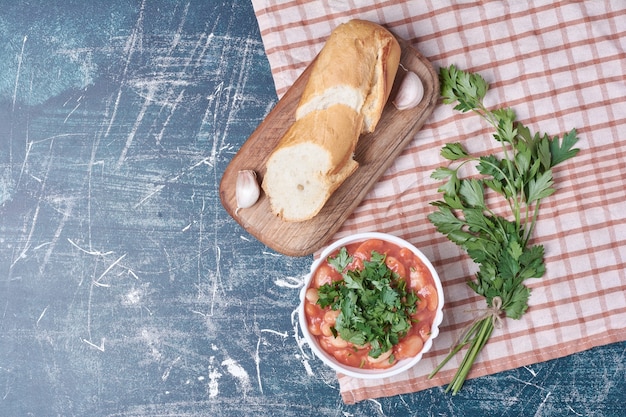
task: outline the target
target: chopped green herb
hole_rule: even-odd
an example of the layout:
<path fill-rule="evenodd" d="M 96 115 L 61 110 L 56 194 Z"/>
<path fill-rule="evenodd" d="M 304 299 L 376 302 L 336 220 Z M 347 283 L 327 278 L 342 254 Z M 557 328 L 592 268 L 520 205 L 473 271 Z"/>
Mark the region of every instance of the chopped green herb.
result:
<path fill-rule="evenodd" d="M 457 353 L 466 345 L 470 345 L 458 370 L 447 388 L 455 394 L 462 386 L 477 356 L 488 340 L 501 313 L 512 319 L 518 319 L 527 311 L 530 289 L 522 283 L 526 278 L 541 278 L 545 272 L 543 245 L 529 245 L 537 219 L 541 200 L 555 193 L 552 170 L 554 166 L 575 156 L 579 150 L 572 148 L 578 140 L 575 128 L 561 138 L 535 134 L 516 119 L 514 111 L 508 108 L 489 110 L 482 104 L 489 86 L 480 75 L 464 72 L 452 66 L 440 70 L 441 93 L 444 103 L 455 105 L 454 109 L 464 112 L 474 111 L 495 128 L 494 139 L 502 144 L 501 155 L 473 156 L 459 143 L 451 143 L 444 146 L 440 155 L 451 162 L 449 166 L 437 168 L 430 177 L 446 182 L 437 190 L 443 194 L 443 200 L 431 203 L 438 209 L 427 217 L 439 231 L 464 250 L 479 267 L 474 280 L 467 283 L 470 288 L 485 298 L 491 313 L 476 320 L 462 336 L 442 363 L 430 374 L 431 378 Z M 485 193 L 490 190 L 508 201 L 509 214 L 506 218 L 493 212 L 486 204 Z M 469 162 L 474 162 L 479 175 L 465 178 L 459 178 L 459 168 Z"/>
<path fill-rule="evenodd" d="M 369 356 L 376 358 L 388 351 L 408 332 L 413 322 L 411 316 L 416 310 L 416 305 L 419 300 L 415 292 L 407 290 L 406 282 L 385 264 L 386 256 L 375 251 L 372 252 L 370 260 L 364 260 L 362 269 L 347 270 L 347 266 L 354 260 L 348 253 L 344 246 L 336 256 L 327 258 L 327 262 L 341 274 L 343 279 L 321 286 L 318 290 L 319 298 L 317 302 L 322 308 L 329 307 L 340 312 L 334 327 L 331 331 L 347 341 L 359 346 L 370 344 L 371 348 Z"/>

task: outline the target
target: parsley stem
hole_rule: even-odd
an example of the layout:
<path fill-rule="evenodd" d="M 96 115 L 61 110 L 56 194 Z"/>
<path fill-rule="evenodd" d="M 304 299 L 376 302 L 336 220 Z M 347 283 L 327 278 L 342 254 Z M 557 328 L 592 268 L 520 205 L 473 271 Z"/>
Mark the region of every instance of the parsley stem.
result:
<path fill-rule="evenodd" d="M 463 359 L 452 380 L 447 387 L 445 392 L 451 391 L 454 396 L 462 387 L 478 355 L 489 339 L 494 328 L 492 317 L 486 317 L 476 322 L 474 326 L 478 333 L 470 340 L 470 346 Z"/>
<path fill-rule="evenodd" d="M 430 379 L 434 377 L 449 361 L 453 357 L 467 344 L 459 343 L 452 349 L 443 361 L 441 361 L 439 365 L 429 374 L 428 379 Z"/>
<path fill-rule="evenodd" d="M 464 333 L 443 361 L 432 371 L 428 377 L 429 379 L 435 376 L 449 361 L 453 357 L 467 345 L 470 345 L 459 366 L 453 378 L 444 392 L 452 390 L 453 396 L 460 390 L 478 355 L 489 339 L 494 328 L 492 316 L 489 316 L 478 320 L 472 323 L 470 327 Z"/>
<path fill-rule="evenodd" d="M 490 124 L 495 128 L 498 133 L 505 161 L 506 161 L 509 173 L 512 178 L 515 174 L 512 163 L 513 158 L 509 157 L 509 151 L 506 146 L 506 143 L 508 143 L 514 146 L 512 139 L 514 138 L 506 138 L 509 139 L 505 141 L 504 138 L 507 136 L 500 126 L 499 118 L 491 111 L 486 108 L 480 100 L 476 103 L 479 109 L 474 109 L 473 111 L 481 116 Z M 508 176 L 504 176 L 508 179 Z"/>
<path fill-rule="evenodd" d="M 525 229 L 523 239 L 523 245 L 526 246 L 531 237 L 538 218 L 540 203 L 541 200 L 538 200 L 535 204 L 535 206 L 532 219 L 529 224 L 529 226 Z"/>
<path fill-rule="evenodd" d="M 518 228 L 521 226 L 520 208 L 524 200 L 523 189 L 519 192 L 515 182 L 510 180 L 517 175 L 517 168 L 513 166 L 515 162 L 515 157 L 510 155 L 506 143 L 513 147 L 512 151 L 515 153 L 515 134 L 510 138 L 505 130 L 501 128 L 500 120 L 496 114 L 485 107 L 479 100 L 476 104 L 479 107 L 472 110 L 479 115 L 495 128 L 500 142 L 504 158 L 503 159 L 507 165 L 508 175 L 497 166 L 493 164 L 489 164 L 500 173 L 505 179 L 510 188 L 511 195 L 507 200 L 511 210 L 515 217 L 515 223 Z"/>

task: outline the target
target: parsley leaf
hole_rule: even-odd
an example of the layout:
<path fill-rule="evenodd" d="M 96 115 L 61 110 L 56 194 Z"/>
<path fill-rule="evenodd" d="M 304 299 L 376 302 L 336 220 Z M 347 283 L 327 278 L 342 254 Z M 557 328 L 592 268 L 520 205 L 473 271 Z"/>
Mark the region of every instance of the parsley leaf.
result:
<path fill-rule="evenodd" d="M 469 156 L 469 155 L 462 145 L 459 143 L 451 143 L 446 145 L 442 148 L 441 153 L 442 157 L 451 160 L 457 160 Z"/>
<path fill-rule="evenodd" d="M 528 191 L 526 199 L 528 204 L 538 201 L 553 194 L 556 190 L 552 187 L 553 183 L 552 174 L 551 170 L 548 170 L 535 177 L 530 179 L 528 187 Z"/>
<path fill-rule="evenodd" d="M 348 253 L 346 248 L 342 247 L 339 252 L 335 257 L 329 257 L 327 260 L 330 266 L 334 267 L 337 271 L 342 272 L 348 266 L 351 261 L 352 263 L 352 257 Z"/>
<path fill-rule="evenodd" d="M 566 160 L 571 158 L 576 155 L 579 151 L 579 149 L 571 149 L 576 143 L 578 141 L 576 128 L 571 130 L 571 131 L 564 135 L 561 144 L 559 144 L 558 136 L 549 141 L 551 158 L 551 166 L 554 166 Z"/>
<path fill-rule="evenodd" d="M 345 340 L 358 346 L 362 346 L 368 343 L 371 345 L 370 356 L 376 358 L 388 351 L 406 335 L 412 324 L 411 316 L 416 310 L 418 296 L 412 291 L 407 291 L 406 282 L 385 264 L 386 255 L 373 251 L 369 260 L 364 260 L 362 269 L 347 270 L 346 267 L 352 260 L 344 246 L 337 255 L 326 260 L 329 264 L 342 274 L 342 280 L 322 285 L 318 290 L 319 298 L 317 302 L 323 309 L 329 305 L 331 309 L 340 311 L 332 331 Z"/>

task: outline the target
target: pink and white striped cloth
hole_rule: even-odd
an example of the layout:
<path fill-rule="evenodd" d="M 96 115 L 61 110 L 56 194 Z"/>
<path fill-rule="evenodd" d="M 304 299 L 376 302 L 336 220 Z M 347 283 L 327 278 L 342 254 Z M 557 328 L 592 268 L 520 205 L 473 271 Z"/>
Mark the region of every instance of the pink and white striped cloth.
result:
<path fill-rule="evenodd" d="M 556 194 L 544 201 L 534 241 L 545 245 L 547 272 L 543 279 L 526 281 L 532 288 L 529 311 L 519 320 L 506 320 L 504 328 L 496 331 L 475 364 L 471 378 L 552 359 L 594 347 L 626 339 L 626 2 L 622 1 L 462 1 L 338 0 L 316 1 L 292 0 L 252 0 L 279 98 L 317 54 L 333 27 L 354 17 L 381 23 L 408 41 L 437 68 L 454 64 L 463 69 L 480 73 L 491 85 L 486 104 L 513 107 L 521 121 L 533 130 L 558 135 L 577 127 L 581 151 L 575 158 L 555 168 Z M 338 375 L 342 397 L 346 403 L 416 391 L 448 383 L 459 361 L 453 359 L 432 381 L 425 378 L 445 356 L 459 331 L 474 318 L 468 310 L 485 308 L 484 299 L 477 296 L 464 284 L 476 270 L 471 260 L 434 229 L 425 216 L 433 210 L 429 203 L 440 198 L 430 172 L 444 163 L 438 153 L 443 144 L 459 140 L 471 151 L 493 150 L 492 130 L 473 114 L 462 115 L 446 105 L 439 105 L 415 138 L 374 187 L 334 238 L 362 231 L 381 231 L 401 236 L 419 247 L 434 263 L 442 279 L 446 300 L 441 332 L 432 349 L 416 367 L 396 377 L 383 380 L 361 380 Z"/>

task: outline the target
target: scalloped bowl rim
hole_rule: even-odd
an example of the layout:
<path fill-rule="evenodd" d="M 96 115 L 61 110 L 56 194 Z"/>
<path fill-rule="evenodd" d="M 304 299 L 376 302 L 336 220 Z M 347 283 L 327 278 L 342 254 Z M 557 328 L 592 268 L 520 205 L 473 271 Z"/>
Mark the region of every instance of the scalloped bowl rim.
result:
<path fill-rule="evenodd" d="M 439 327 L 443 319 L 444 294 L 439 275 L 428 258 L 417 248 L 407 241 L 394 235 L 380 232 L 363 232 L 341 238 L 328 246 L 321 252 L 320 257 L 313 262 L 304 282 L 304 285 L 300 292 L 300 303 L 298 309 L 299 323 L 306 341 L 315 355 L 324 363 L 341 374 L 362 379 L 376 379 L 394 376 L 411 368 L 419 362 L 424 354 L 430 350 L 434 339 L 439 335 Z M 386 369 L 360 369 L 342 364 L 322 349 L 319 345 L 316 338 L 310 334 L 304 310 L 304 303 L 305 295 L 314 273 L 320 265 L 333 251 L 351 243 L 364 241 L 370 239 L 380 239 L 410 249 L 424 264 L 429 270 L 433 278 L 438 296 L 438 305 L 431 329 L 431 336 L 425 341 L 422 349 L 415 357 L 398 361 L 394 366 Z"/>

